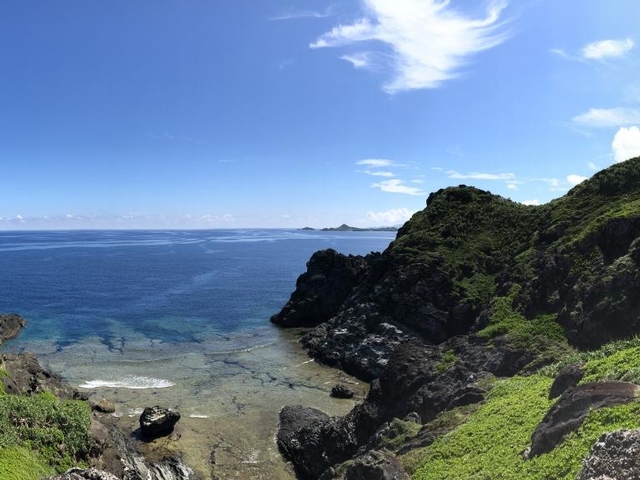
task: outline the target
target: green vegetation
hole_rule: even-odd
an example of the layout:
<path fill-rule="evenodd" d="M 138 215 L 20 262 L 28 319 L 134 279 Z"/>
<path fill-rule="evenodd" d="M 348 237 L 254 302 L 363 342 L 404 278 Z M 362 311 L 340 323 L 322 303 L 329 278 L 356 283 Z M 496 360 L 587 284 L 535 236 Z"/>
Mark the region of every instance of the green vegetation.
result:
<path fill-rule="evenodd" d="M 453 366 L 457 363 L 462 361 L 460 359 L 452 349 L 448 349 L 443 353 L 439 363 L 436 367 L 436 373 L 440 375 Z"/>
<path fill-rule="evenodd" d="M 11 465 L 2 461 L 28 455 L 34 472 L 39 472 L 45 469 L 61 472 L 77 464 L 79 460 L 86 457 L 92 444 L 92 439 L 89 430 L 91 420 L 89 407 L 86 402 L 74 401 L 62 401 L 49 393 L 41 393 L 31 397 L 8 395 L 0 395 L 0 472 L 6 472 L 11 472 Z M 13 478 L 7 473 L 7 477 L 0 474 L 0 478 Z"/>
<path fill-rule="evenodd" d="M 399 449 L 408 441 L 415 437 L 421 428 L 421 424 L 415 422 L 405 421 L 395 418 L 390 423 L 389 428 L 385 433 L 380 440 L 379 447 L 384 448 L 390 451 L 394 451 Z"/>
<path fill-rule="evenodd" d="M 25 448 L 0 448 L 0 477 L 4 480 L 39 480 L 46 476 L 54 475 L 53 469 L 44 463 L 40 457 L 32 451 Z"/>
<path fill-rule="evenodd" d="M 592 411 L 582 427 L 551 452 L 529 460 L 524 460 L 522 454 L 530 443 L 531 434 L 553 402 L 547 399 L 551 379 L 540 375 L 533 375 L 528 377 L 516 377 L 499 382 L 490 393 L 486 402 L 463 424 L 428 447 L 412 451 L 401 459 L 404 465 L 416 480 L 464 480 L 475 479 L 518 478 L 536 480 L 551 479 L 575 479 L 590 448 L 601 433 L 624 428 L 637 428 L 640 424 L 640 402 Z"/>

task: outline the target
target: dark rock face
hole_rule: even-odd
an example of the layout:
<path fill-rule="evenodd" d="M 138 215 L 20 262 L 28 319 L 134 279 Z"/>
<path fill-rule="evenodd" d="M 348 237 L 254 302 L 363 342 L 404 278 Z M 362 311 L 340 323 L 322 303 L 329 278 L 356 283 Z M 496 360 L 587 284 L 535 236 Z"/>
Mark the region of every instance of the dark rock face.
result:
<path fill-rule="evenodd" d="M 179 413 L 157 406 L 146 407 L 140 417 L 140 426 L 142 435 L 147 438 L 154 438 L 170 434 L 173 430 L 175 425 L 181 417 Z"/>
<path fill-rule="evenodd" d="M 355 392 L 351 388 L 343 384 L 337 384 L 332 388 L 331 392 L 331 396 L 336 398 L 347 399 L 353 398 Z"/>
<path fill-rule="evenodd" d="M 557 402 L 551 408 L 542 421 L 536 428 L 532 436 L 532 441 L 528 456 L 530 458 L 550 451 L 558 445 L 570 433 L 578 429 L 584 421 L 590 410 L 605 407 L 615 406 L 633 401 L 640 391 L 640 386 L 628 382 L 610 381 L 590 383 L 570 388 L 564 392 Z"/>
<path fill-rule="evenodd" d="M 585 374 L 579 365 L 568 365 L 559 372 L 551 386 L 549 394 L 549 399 L 556 398 L 566 391 L 568 388 L 576 386 Z"/>
<path fill-rule="evenodd" d="M 341 254 L 332 249 L 315 252 L 307 264 L 307 271 L 299 277 L 296 283 L 296 288 L 290 299 L 279 313 L 271 317 L 271 322 L 284 327 L 312 327 L 326 321 L 335 316 L 345 300 L 353 291 L 367 269 L 367 262 L 364 257 Z"/>
<path fill-rule="evenodd" d="M 344 473 L 338 476 L 332 468 L 323 474 L 320 480 L 410 480 L 409 476 L 404 470 L 395 456 L 389 452 L 374 450 L 358 456 L 344 465 Z"/>
<path fill-rule="evenodd" d="M 20 329 L 26 325 L 26 320 L 20 316 L 16 314 L 0 314 L 0 345 L 5 340 L 13 338 L 19 333 Z"/>
<path fill-rule="evenodd" d="M 278 444 L 283 455 L 293 463 L 300 478 L 305 479 L 317 478 L 326 470 L 332 466 L 352 458 L 363 446 L 367 445 L 380 426 L 394 418 L 404 418 L 408 416 L 421 419 L 425 423 L 435 418 L 437 414 L 449 408 L 482 400 L 485 392 L 474 383 L 478 372 L 485 371 L 510 373 L 526 362 L 526 354 L 519 355 L 499 345 L 489 349 L 480 340 L 470 337 L 456 337 L 439 347 L 425 345 L 417 341 L 403 343 L 396 350 L 380 378 L 373 381 L 368 395 L 364 403 L 357 405 L 347 416 L 332 418 L 317 410 L 300 406 L 286 407 L 281 411 Z M 439 367 L 444 349 L 452 349 L 469 363 L 460 362 L 441 372 Z"/>
<path fill-rule="evenodd" d="M 602 434 L 598 439 L 584 463 L 578 480 L 637 480 L 640 476 L 640 430 L 623 430 Z"/>
<path fill-rule="evenodd" d="M 82 394 L 55 375 L 41 367 L 35 356 L 29 353 L 22 353 L 18 355 L 12 354 L 5 354 L 0 356 L 0 360 L 4 363 L 4 367 L 8 374 L 1 379 L 4 385 L 5 392 L 17 395 L 31 395 L 42 392 L 48 391 L 61 398 L 66 399 L 86 399 L 86 395 Z"/>
<path fill-rule="evenodd" d="M 73 468 L 63 474 L 47 478 L 46 480 L 119 480 L 116 476 L 110 473 L 91 468 L 87 469 Z"/>

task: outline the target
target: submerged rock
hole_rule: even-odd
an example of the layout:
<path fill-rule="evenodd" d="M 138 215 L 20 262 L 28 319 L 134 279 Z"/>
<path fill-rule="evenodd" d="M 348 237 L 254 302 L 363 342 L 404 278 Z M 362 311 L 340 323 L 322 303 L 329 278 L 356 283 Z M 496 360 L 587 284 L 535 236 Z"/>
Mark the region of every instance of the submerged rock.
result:
<path fill-rule="evenodd" d="M 637 480 L 640 476 L 640 430 L 621 430 L 602 434 L 592 448 L 590 454 L 584 462 L 578 480 Z"/>
<path fill-rule="evenodd" d="M 154 438 L 170 434 L 173 430 L 175 425 L 181 417 L 179 413 L 159 406 L 154 406 L 152 407 L 146 407 L 142 413 L 139 421 L 142 435 L 147 438 Z"/>
<path fill-rule="evenodd" d="M 640 386 L 632 383 L 616 381 L 603 381 L 590 383 L 570 388 L 564 392 L 557 402 L 551 408 L 542 421 L 536 428 L 532 436 L 531 446 L 526 456 L 530 458 L 550 451 L 560 444 L 567 435 L 580 427 L 591 410 L 628 403 L 634 400 L 640 391 Z"/>
<path fill-rule="evenodd" d="M 332 389 L 330 395 L 335 398 L 345 399 L 349 399 L 354 397 L 354 391 L 349 387 L 343 384 L 336 384 Z"/>

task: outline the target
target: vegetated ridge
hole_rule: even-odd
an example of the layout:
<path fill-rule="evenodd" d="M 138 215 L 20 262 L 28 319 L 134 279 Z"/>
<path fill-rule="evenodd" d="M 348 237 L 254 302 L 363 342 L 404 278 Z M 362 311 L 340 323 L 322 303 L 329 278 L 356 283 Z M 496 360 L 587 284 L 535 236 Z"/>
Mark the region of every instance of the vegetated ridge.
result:
<path fill-rule="evenodd" d="M 639 427 L 635 385 L 608 383 L 604 380 L 640 380 L 640 342 L 633 337 L 640 332 L 640 157 L 604 169 L 557 200 L 541 206 L 526 206 L 464 184 L 431 193 L 425 209 L 415 214 L 399 231 L 395 240 L 384 253 L 348 257 L 331 250 L 314 253 L 289 302 L 271 320 L 278 325 L 312 327 L 301 339 L 311 356 L 372 382 L 370 395 L 345 418 L 330 418 L 317 414 L 300 415 L 300 406 L 282 411 L 279 448 L 294 464 L 300 478 L 358 478 L 355 473 L 398 462 L 417 478 L 575 478 L 599 434 L 613 429 Z M 547 397 L 552 379 L 560 372 L 561 398 L 556 405 Z M 570 365 L 578 373 L 573 376 L 561 369 Z M 567 410 L 575 421 L 567 423 L 563 416 Z M 634 476 L 617 478 L 640 478 L 640 463 Z M 576 383 L 592 382 L 586 390 Z"/>

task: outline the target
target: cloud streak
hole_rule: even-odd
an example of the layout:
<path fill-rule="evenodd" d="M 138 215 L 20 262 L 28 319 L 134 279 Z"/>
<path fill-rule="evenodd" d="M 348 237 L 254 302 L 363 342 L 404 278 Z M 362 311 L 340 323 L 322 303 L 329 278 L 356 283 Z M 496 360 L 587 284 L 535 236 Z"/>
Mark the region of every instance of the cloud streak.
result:
<path fill-rule="evenodd" d="M 626 108 L 617 108 L 605 109 L 591 108 L 586 112 L 572 118 L 573 123 L 584 127 L 597 128 L 605 128 L 616 127 L 640 123 L 640 109 Z"/>
<path fill-rule="evenodd" d="M 509 34 L 500 18 L 507 5 L 505 0 L 495 0 L 490 3 L 483 18 L 470 18 L 451 6 L 449 0 L 364 0 L 367 15 L 350 24 L 339 25 L 319 37 L 309 46 L 313 49 L 350 46 L 367 42 L 368 51 L 352 53 L 340 57 L 359 68 L 368 68 L 372 64 L 367 61 L 372 49 L 378 47 L 376 53 L 385 60 L 386 66 L 392 73 L 392 78 L 382 86 L 390 94 L 410 90 L 438 88 L 443 82 L 457 77 L 462 67 L 467 64 L 471 56 L 495 47 L 505 41 Z M 386 47 L 380 51 L 380 45 Z"/>
<path fill-rule="evenodd" d="M 404 184 L 402 180 L 398 179 L 390 179 L 392 180 L 387 180 L 377 183 L 372 184 L 371 187 L 378 188 L 384 192 L 393 193 L 397 193 L 415 196 L 422 196 L 426 195 L 426 192 L 417 187 L 409 186 Z"/>

